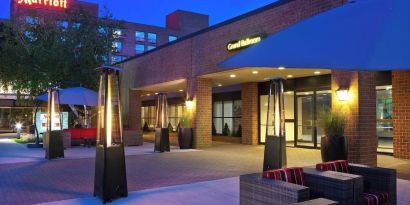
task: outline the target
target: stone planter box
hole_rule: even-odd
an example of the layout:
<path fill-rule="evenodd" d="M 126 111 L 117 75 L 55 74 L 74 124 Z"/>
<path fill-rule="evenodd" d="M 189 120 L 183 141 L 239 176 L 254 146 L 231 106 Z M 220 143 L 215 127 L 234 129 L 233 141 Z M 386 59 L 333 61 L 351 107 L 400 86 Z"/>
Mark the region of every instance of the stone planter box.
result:
<path fill-rule="evenodd" d="M 142 131 L 128 129 L 124 129 L 123 132 L 123 140 L 124 146 L 142 146 L 143 144 L 143 135 Z"/>

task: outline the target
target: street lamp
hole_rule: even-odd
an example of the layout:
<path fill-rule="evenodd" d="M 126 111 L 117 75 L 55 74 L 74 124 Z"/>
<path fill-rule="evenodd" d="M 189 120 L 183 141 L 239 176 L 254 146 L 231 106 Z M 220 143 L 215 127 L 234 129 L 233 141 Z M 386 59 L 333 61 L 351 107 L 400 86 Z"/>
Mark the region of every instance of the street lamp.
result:
<path fill-rule="evenodd" d="M 97 132 L 96 155 L 95 171 L 94 192 L 94 196 L 97 196 L 102 199 L 104 203 L 119 197 L 125 197 L 128 195 L 126 174 L 126 170 L 124 150 L 123 139 L 121 115 L 121 110 L 119 80 L 119 72 L 123 69 L 116 67 L 108 66 L 104 66 L 97 69 L 100 73 L 100 79 L 98 99 L 98 119 Z"/>
<path fill-rule="evenodd" d="M 48 95 L 47 118 L 47 132 L 44 134 L 43 141 L 45 149 L 45 159 L 53 159 L 57 158 L 64 157 L 64 149 L 62 135 L 62 128 L 59 103 L 59 91 L 57 87 L 53 86 L 48 89 Z"/>

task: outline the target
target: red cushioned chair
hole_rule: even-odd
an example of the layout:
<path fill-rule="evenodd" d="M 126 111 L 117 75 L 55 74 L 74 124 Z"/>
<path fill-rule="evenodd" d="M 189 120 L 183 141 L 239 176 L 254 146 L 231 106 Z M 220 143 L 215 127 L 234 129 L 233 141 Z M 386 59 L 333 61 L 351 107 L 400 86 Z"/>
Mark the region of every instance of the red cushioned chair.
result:
<path fill-rule="evenodd" d="M 316 170 L 327 171 L 341 172 L 345 173 L 363 176 L 364 181 L 363 184 L 363 193 L 361 193 L 362 199 L 362 204 L 367 205 L 382 205 L 395 204 L 397 203 L 396 194 L 396 170 L 383 168 L 365 166 L 363 165 L 350 164 L 347 160 L 337 160 L 328 162 L 320 163 L 316 165 Z"/>
<path fill-rule="evenodd" d="M 71 143 L 73 146 L 78 145 L 84 144 L 85 145 L 95 144 L 97 132 L 97 129 L 95 128 L 68 128 L 70 129 L 65 129 L 64 132 L 66 132 L 70 133 L 71 137 Z"/>

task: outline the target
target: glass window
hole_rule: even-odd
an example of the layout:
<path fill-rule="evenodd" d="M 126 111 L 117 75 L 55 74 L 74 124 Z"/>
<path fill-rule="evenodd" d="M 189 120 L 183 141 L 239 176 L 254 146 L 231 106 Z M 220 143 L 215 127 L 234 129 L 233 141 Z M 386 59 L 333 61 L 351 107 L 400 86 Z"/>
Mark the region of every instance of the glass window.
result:
<path fill-rule="evenodd" d="M 141 31 L 136 31 L 135 34 L 136 41 L 145 41 L 145 32 Z"/>
<path fill-rule="evenodd" d="M 117 38 L 122 37 L 123 33 L 122 29 L 115 29 L 113 33 L 114 37 Z"/>
<path fill-rule="evenodd" d="M 228 101 L 215 101 L 213 104 L 213 134 L 219 135 L 234 136 L 241 137 L 241 114 L 242 116 L 241 109 L 241 100 L 230 100 Z"/>
<path fill-rule="evenodd" d="M 168 35 L 168 40 L 169 42 L 173 42 L 173 41 L 177 40 L 177 37 L 172 35 L 170 35 L 169 37 Z"/>
<path fill-rule="evenodd" d="M 72 26 L 75 30 L 76 29 L 80 28 L 81 24 L 82 23 L 73 23 Z"/>
<path fill-rule="evenodd" d="M 98 28 L 98 32 L 101 34 L 107 34 L 107 28 L 101 26 Z"/>
<path fill-rule="evenodd" d="M 392 95 L 391 84 L 386 86 L 376 86 L 376 111 L 377 123 L 376 127 L 378 140 L 378 151 L 380 152 L 393 153 L 393 118 L 392 99 Z"/>
<path fill-rule="evenodd" d="M 58 24 L 58 26 L 64 29 L 67 29 L 69 24 L 68 21 L 59 21 Z"/>
<path fill-rule="evenodd" d="M 111 61 L 112 59 L 112 63 L 116 63 L 124 60 L 126 58 L 124 56 L 118 55 L 113 55 Z"/>
<path fill-rule="evenodd" d="M 26 24 L 32 25 L 39 24 L 39 19 L 38 17 L 26 16 L 25 19 L 24 18 Z"/>
<path fill-rule="evenodd" d="M 145 52 L 145 46 L 142 44 L 136 44 L 135 46 L 135 50 L 136 54 L 141 54 Z"/>
<path fill-rule="evenodd" d="M 114 52 L 121 52 L 123 47 L 122 44 L 122 42 L 120 41 L 116 41 L 114 42 L 113 43 L 113 48 Z"/>
<path fill-rule="evenodd" d="M 147 50 L 149 51 L 155 49 L 157 47 L 155 46 L 147 46 Z"/>
<path fill-rule="evenodd" d="M 148 42 L 152 43 L 156 43 L 157 41 L 157 34 L 153 33 L 148 33 Z"/>

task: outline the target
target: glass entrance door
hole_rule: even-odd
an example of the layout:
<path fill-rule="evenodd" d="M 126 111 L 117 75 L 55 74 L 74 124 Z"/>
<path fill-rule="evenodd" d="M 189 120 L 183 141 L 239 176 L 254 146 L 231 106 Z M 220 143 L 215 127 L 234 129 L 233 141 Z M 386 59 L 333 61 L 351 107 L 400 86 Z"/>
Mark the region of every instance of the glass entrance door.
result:
<path fill-rule="evenodd" d="M 314 92 L 298 92 L 296 97 L 297 105 L 297 129 L 296 142 L 296 146 L 313 147 L 315 146 L 315 142 L 314 138 L 315 134 L 315 126 L 314 103 Z"/>

